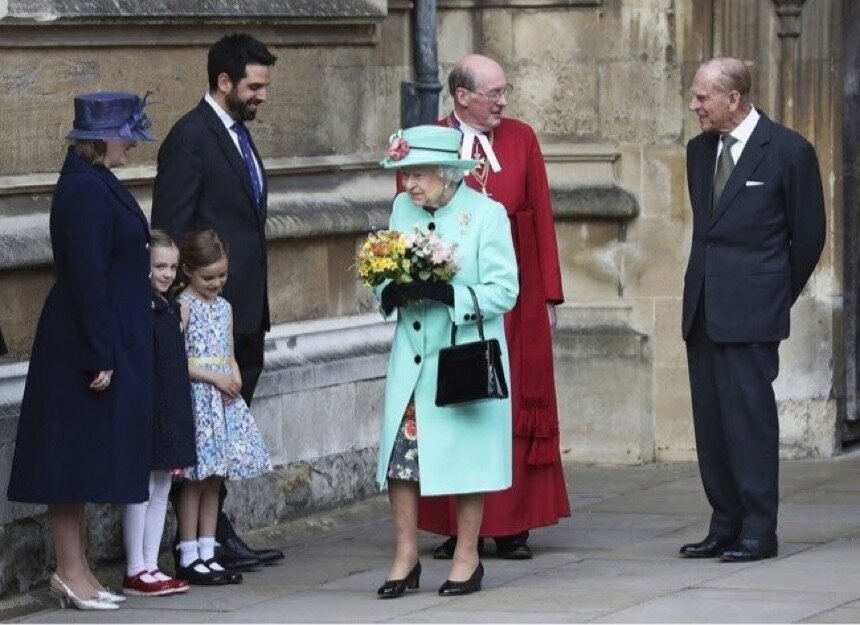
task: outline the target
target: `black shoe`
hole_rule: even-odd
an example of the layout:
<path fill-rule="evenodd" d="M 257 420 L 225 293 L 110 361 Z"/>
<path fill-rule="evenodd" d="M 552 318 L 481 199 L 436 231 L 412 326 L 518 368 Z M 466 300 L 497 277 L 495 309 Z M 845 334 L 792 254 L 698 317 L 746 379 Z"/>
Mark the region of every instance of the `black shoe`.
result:
<path fill-rule="evenodd" d="M 224 571 L 213 570 L 213 572 L 217 573 L 223 576 L 226 584 L 241 584 L 243 580 L 243 576 L 241 573 L 225 569 Z M 211 568 L 211 564 L 220 564 L 214 557 L 203 562 L 204 565 Z"/>
<path fill-rule="evenodd" d="M 457 536 L 452 536 L 438 546 L 433 553 L 433 558 L 439 560 L 451 560 L 453 557 L 457 542 Z M 484 557 L 484 538 L 478 538 L 478 553 L 479 557 Z"/>
<path fill-rule="evenodd" d="M 747 562 L 771 558 L 776 556 L 778 552 L 778 544 L 776 538 L 769 539 L 741 538 L 724 550 L 721 556 L 721 560 L 725 562 Z"/>
<path fill-rule="evenodd" d="M 268 564 L 282 559 L 285 557 L 283 552 L 277 549 L 251 549 L 239 536 L 234 536 L 222 541 L 218 541 L 226 552 L 228 550 L 235 553 L 237 557 L 248 558 L 253 558 L 263 564 Z"/>
<path fill-rule="evenodd" d="M 484 568 L 480 560 L 478 566 L 468 580 L 460 582 L 446 580 L 438 590 L 438 594 L 442 596 L 457 596 L 469 594 L 480 591 L 484 574 Z"/>
<path fill-rule="evenodd" d="M 214 552 L 214 558 L 223 568 L 235 571 L 250 571 L 261 565 L 261 561 L 255 558 L 241 556 L 231 549 L 226 549 L 220 545 L 216 545 Z"/>
<path fill-rule="evenodd" d="M 711 558 L 720 557 L 726 549 L 732 545 L 736 539 L 729 536 L 720 535 L 709 533 L 701 542 L 686 544 L 682 546 L 679 552 L 682 556 L 689 558 Z"/>
<path fill-rule="evenodd" d="M 225 576 L 222 572 L 209 570 L 202 572 L 197 571 L 194 567 L 201 564 L 205 566 L 205 564 L 201 559 L 197 559 L 188 566 L 184 567 L 177 564 L 175 571 L 175 577 L 185 581 L 192 585 L 208 586 L 225 585 L 232 583 Z"/>
<path fill-rule="evenodd" d="M 377 593 L 381 599 L 398 598 L 405 594 L 406 589 L 418 589 L 420 577 L 422 570 L 419 560 L 405 578 L 397 580 L 386 580 L 384 584 L 378 588 Z"/>
<path fill-rule="evenodd" d="M 508 537 L 497 537 L 494 539 L 496 544 L 496 554 L 498 558 L 513 560 L 523 560 L 532 558 L 532 552 L 530 548 L 527 544 L 529 534 L 527 531 L 517 535 Z"/>

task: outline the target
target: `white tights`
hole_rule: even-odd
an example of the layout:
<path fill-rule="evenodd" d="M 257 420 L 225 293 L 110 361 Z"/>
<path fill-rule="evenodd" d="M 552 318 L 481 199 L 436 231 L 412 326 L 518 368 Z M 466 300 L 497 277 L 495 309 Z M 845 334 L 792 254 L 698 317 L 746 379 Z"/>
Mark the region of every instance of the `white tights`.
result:
<path fill-rule="evenodd" d="M 158 569 L 157 561 L 164 527 L 167 505 L 171 484 L 171 474 L 167 471 L 152 471 L 150 475 L 149 490 L 149 501 L 136 504 L 130 504 L 125 507 L 123 528 L 125 549 L 127 560 L 127 573 L 129 577 Z"/>

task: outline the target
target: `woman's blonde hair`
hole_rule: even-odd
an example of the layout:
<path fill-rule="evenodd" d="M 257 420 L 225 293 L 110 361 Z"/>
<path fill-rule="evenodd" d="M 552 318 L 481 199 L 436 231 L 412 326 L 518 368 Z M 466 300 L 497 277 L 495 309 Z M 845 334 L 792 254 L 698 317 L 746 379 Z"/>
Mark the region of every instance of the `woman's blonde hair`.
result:
<path fill-rule="evenodd" d="M 106 154 L 107 148 L 105 141 L 100 140 L 80 139 L 74 139 L 71 143 L 74 150 L 78 155 L 94 165 L 103 165 Z"/>
<path fill-rule="evenodd" d="M 171 248 L 179 249 L 175 242 L 165 231 L 158 229 L 154 229 L 150 231 L 150 247 Z"/>

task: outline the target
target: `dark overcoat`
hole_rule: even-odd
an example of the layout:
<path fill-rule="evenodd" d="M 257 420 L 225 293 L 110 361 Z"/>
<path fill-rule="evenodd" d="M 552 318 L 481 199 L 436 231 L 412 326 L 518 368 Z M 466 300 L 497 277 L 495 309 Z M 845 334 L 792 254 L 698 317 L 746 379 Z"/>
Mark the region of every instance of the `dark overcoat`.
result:
<path fill-rule="evenodd" d="M 20 415 L 8 496 L 10 500 L 37 503 L 92 502 L 134 503 L 148 499 L 152 400 L 153 339 L 149 269 L 149 233 L 146 219 L 134 198 L 107 167 L 93 165 L 70 149 L 56 187 L 50 215 L 50 230 L 56 280 L 48 296 L 38 323 Z M 113 370 L 111 385 L 103 392 L 95 392 L 88 387 L 96 371 Z"/>

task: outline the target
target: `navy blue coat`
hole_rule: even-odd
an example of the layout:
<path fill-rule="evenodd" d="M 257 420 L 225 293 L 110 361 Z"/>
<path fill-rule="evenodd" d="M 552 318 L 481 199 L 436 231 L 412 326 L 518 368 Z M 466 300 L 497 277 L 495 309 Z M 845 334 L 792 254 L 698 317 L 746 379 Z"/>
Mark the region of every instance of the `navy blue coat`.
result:
<path fill-rule="evenodd" d="M 152 298 L 155 366 L 154 376 L 152 462 L 152 470 L 170 470 L 195 466 L 197 462 L 195 424 L 192 408 L 192 395 L 184 337 L 181 327 L 180 306 L 173 297 L 153 294 Z"/>
<path fill-rule="evenodd" d="M 56 187 L 49 221 L 56 279 L 38 322 L 22 405 L 8 494 L 9 500 L 38 503 L 97 502 L 131 503 L 148 500 L 152 398 L 153 342 L 147 220 L 133 197 L 106 167 L 94 166 L 70 149 Z M 102 393 L 88 388 L 94 374 L 101 370 L 114 370 L 110 386 Z"/>
<path fill-rule="evenodd" d="M 694 220 L 691 253 L 685 277 L 683 303 L 683 337 L 688 337 L 703 288 L 707 334 L 712 341 L 723 343 L 747 343 L 779 341 L 789 336 L 790 309 L 815 268 L 825 242 L 825 212 L 820 170 L 813 146 L 799 134 L 770 120 L 763 113 L 741 154 L 712 213 L 710 207 L 719 136 L 712 133 L 702 133 L 689 142 L 687 148 L 687 175 Z"/>

